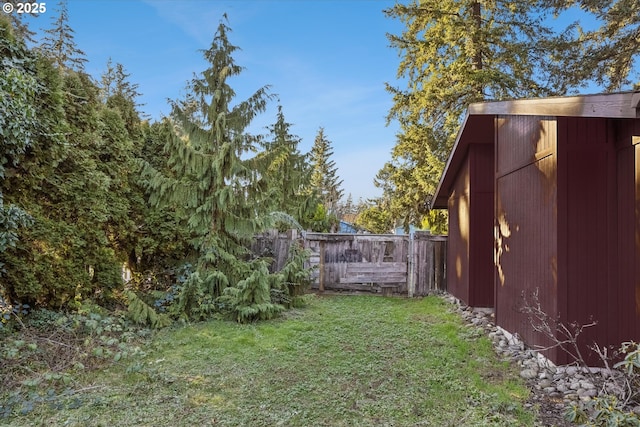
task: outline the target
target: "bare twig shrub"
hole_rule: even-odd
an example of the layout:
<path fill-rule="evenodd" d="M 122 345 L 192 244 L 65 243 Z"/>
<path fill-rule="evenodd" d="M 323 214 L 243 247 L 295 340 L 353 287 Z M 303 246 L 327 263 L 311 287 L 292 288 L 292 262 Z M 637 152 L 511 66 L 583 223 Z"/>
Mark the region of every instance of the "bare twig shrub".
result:
<path fill-rule="evenodd" d="M 597 325 L 597 321 L 593 320 L 586 324 L 581 324 L 574 322 L 567 324 L 560 321 L 558 317 L 553 317 L 546 313 L 542 308 L 539 299 L 539 290 L 536 288 L 528 298 L 525 292 L 522 293 L 523 304 L 519 311 L 527 315 L 529 324 L 535 331 L 541 334 L 549 340 L 551 344 L 547 346 L 536 346 L 535 350 L 540 351 L 544 351 L 559 348 L 569 355 L 570 359 L 575 361 L 578 366 L 588 366 L 585 356 L 578 343 L 578 338 L 583 332 L 586 329 Z"/>
<path fill-rule="evenodd" d="M 568 420 L 582 425 L 603 426 L 640 426 L 640 420 L 637 413 L 640 408 L 640 344 L 633 342 L 622 343 L 618 351 L 594 343 L 589 347 L 601 362 L 602 368 L 594 368 L 589 365 L 582 348 L 578 343 L 578 339 L 585 329 L 598 325 L 596 320 L 591 320 L 585 324 L 574 322 L 567 324 L 549 315 L 541 308 L 537 289 L 528 297 L 523 291 L 521 312 L 527 315 L 528 321 L 533 330 L 543 335 L 551 343 L 547 346 L 537 346 L 534 350 L 541 351 L 559 348 L 565 352 L 579 369 L 579 373 L 588 379 L 598 390 L 597 397 L 572 404 L 566 415 Z"/>

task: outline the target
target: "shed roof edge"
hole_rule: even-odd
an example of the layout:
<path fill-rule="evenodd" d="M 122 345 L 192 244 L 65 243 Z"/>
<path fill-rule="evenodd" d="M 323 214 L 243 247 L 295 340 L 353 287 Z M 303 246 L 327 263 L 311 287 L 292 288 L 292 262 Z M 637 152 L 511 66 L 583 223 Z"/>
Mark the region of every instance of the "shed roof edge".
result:
<path fill-rule="evenodd" d="M 450 154 L 445 165 L 437 187 L 430 203 L 430 209 L 444 209 L 448 208 L 447 197 L 443 199 L 443 195 L 440 195 L 445 179 L 446 174 L 450 167 L 453 160 L 453 155 L 457 150 L 464 130 L 470 115 L 470 111 L 467 110 L 461 125 Z"/>
<path fill-rule="evenodd" d="M 501 101 L 493 101 L 470 104 L 466 112 L 455 142 L 441 176 L 435 193 L 429 204 L 431 209 L 447 209 L 448 194 L 440 194 L 448 189 L 443 188 L 447 175 L 454 172 L 449 170 L 456 158 L 465 154 L 457 152 L 460 146 L 467 147 L 462 140 L 465 129 L 471 116 L 527 115 L 534 116 L 580 117 L 623 118 L 640 118 L 640 91 L 625 92 L 528 99 Z"/>
<path fill-rule="evenodd" d="M 640 92 L 631 91 L 626 92 L 571 96 L 501 101 L 494 101 L 469 104 L 468 114 L 473 115 L 531 115 L 536 116 L 579 117 L 626 118 L 640 118 L 638 107 L 640 100 Z"/>

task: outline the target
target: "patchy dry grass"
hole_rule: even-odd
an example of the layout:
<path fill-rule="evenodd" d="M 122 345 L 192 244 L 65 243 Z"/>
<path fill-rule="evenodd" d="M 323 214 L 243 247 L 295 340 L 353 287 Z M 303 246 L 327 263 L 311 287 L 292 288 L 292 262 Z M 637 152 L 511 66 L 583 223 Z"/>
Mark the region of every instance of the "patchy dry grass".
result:
<path fill-rule="evenodd" d="M 508 364 L 497 359 L 489 341 L 464 325 L 440 298 L 411 299 L 333 296 L 314 298 L 307 308 L 289 312 L 282 319 L 250 325 L 214 321 L 160 331 L 146 349 L 144 356 L 120 362 L 102 371 L 73 374 L 68 401 L 58 399 L 58 405 L 39 405 L 27 415 L 13 416 L 0 421 L 14 426 L 53 425 L 82 426 L 279 426 L 452 426 L 456 425 L 491 426 L 534 426 L 534 414 L 522 408 L 529 391 Z"/>

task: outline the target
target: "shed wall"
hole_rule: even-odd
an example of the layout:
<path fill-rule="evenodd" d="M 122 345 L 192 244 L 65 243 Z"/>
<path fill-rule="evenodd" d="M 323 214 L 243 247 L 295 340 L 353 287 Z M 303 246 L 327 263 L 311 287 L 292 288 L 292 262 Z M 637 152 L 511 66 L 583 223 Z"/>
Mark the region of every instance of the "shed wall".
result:
<path fill-rule="evenodd" d="M 606 100 L 582 99 L 590 103 L 576 103 L 575 117 L 565 108 L 526 110 L 519 116 L 508 105 L 489 115 L 484 109 L 469 116 L 456 144 L 458 155 L 451 158 L 441 185 L 449 190 L 450 234 L 448 261 L 449 290 L 472 305 L 481 297 L 478 285 L 472 282 L 481 270 L 474 260 L 481 255 L 484 245 L 475 240 L 476 222 L 483 212 L 477 208 L 493 197 L 494 258 L 481 264 L 492 266 L 497 325 L 521 336 L 532 347 L 546 347 L 554 343 L 534 331 L 523 309 L 526 304 L 538 305 L 550 320 L 557 318 L 565 324 L 598 321 L 598 326 L 583 331 L 580 341 L 584 355 L 595 340 L 600 345 L 618 346 L 625 341 L 640 341 L 640 121 L 637 108 L 621 115 L 619 108 L 628 108 L 629 99 L 619 106 L 611 104 Z M 481 157 L 478 150 L 473 158 L 472 148 L 490 135 L 494 138 L 494 197 L 475 188 L 481 180 L 473 166 Z M 559 348 L 542 352 L 556 363 L 568 363 L 573 361 Z M 534 116 L 535 110 L 542 114 L 560 114 L 556 117 Z M 494 118 L 493 130 L 488 127 L 488 118 Z M 599 362 L 595 357 L 588 357 L 587 362 Z"/>
<path fill-rule="evenodd" d="M 452 295 L 470 305 L 469 298 L 469 241 L 470 219 L 469 213 L 470 209 L 470 174 L 469 155 L 467 155 L 457 175 L 454 186 L 448 201 L 449 222 L 448 227 L 449 231 L 447 253 L 447 289 Z"/>
<path fill-rule="evenodd" d="M 557 315 L 558 271 L 557 232 L 557 186 L 556 173 L 557 167 L 555 150 L 557 139 L 557 128 L 555 119 L 531 116 L 504 116 L 496 118 L 496 194 L 495 217 L 495 261 L 496 323 L 512 333 L 516 333 L 531 346 L 548 347 L 551 341 L 534 331 L 523 309 L 528 304 L 539 304 L 542 309 L 551 316 Z M 553 349 L 544 353 L 553 360 L 557 357 Z"/>
<path fill-rule="evenodd" d="M 494 307 L 493 274 L 493 213 L 494 193 L 493 189 L 494 167 L 493 146 L 488 144 L 471 144 L 466 158 L 462 165 L 449 200 L 449 236 L 447 262 L 448 292 L 474 307 Z"/>
<path fill-rule="evenodd" d="M 509 116 L 497 118 L 496 155 L 496 323 L 512 332 L 518 333 L 529 345 L 545 347 L 553 343 L 533 331 L 526 316 L 519 310 L 524 304 L 523 295 L 532 303 L 538 303 L 550 320 L 557 317 L 564 325 L 598 323 L 580 333 L 579 342 L 587 363 L 599 365 L 599 357 L 589 349 L 595 341 L 601 346 L 618 347 L 621 342 L 640 339 L 640 150 L 640 124 L 636 121 L 617 121 L 601 118 L 582 118 L 566 117 L 555 120 L 536 117 Z M 559 349 L 542 352 L 557 364 L 573 363 L 572 357 Z M 530 297 L 537 294 L 537 302 Z"/>
<path fill-rule="evenodd" d="M 618 124 L 616 136 L 617 156 L 617 204 L 618 208 L 615 234 L 616 238 L 615 244 L 617 257 L 614 270 L 618 273 L 617 280 L 611 283 L 618 287 L 612 297 L 612 313 L 617 314 L 612 339 L 617 343 L 631 340 L 640 341 L 640 120 L 630 122 L 622 121 Z"/>
<path fill-rule="evenodd" d="M 470 305 L 477 307 L 494 307 L 494 281 L 493 248 L 494 241 L 493 230 L 494 182 L 494 160 L 493 145 L 485 144 L 472 144 L 470 148 L 470 165 L 471 171 L 470 194 L 470 234 L 469 249 L 471 256 L 469 260 L 469 297 Z"/>
<path fill-rule="evenodd" d="M 610 123 L 607 119 L 566 117 L 558 119 L 559 137 L 558 162 L 559 198 L 559 264 L 563 267 L 559 273 L 559 281 L 563 285 L 559 297 L 559 319 L 566 324 L 588 324 L 595 320 L 598 325 L 586 329 L 579 335 L 579 342 L 585 350 L 584 354 L 588 362 L 596 364 L 599 358 L 587 348 L 594 342 L 604 345 L 613 344 L 611 331 L 617 327 L 616 308 L 613 304 L 615 281 L 615 257 L 616 191 L 616 152 Z M 573 362 L 568 356 L 563 353 L 558 355 L 560 364 Z"/>

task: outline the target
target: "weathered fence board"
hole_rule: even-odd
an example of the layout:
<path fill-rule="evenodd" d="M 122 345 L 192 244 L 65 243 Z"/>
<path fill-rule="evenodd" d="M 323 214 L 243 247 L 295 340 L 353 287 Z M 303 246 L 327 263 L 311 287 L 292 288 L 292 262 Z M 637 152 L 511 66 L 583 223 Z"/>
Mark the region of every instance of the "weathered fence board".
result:
<path fill-rule="evenodd" d="M 392 293 L 411 296 L 423 296 L 434 290 L 445 290 L 446 258 L 446 236 L 434 236 L 426 232 L 416 232 L 412 238 L 407 235 L 338 234 L 328 233 L 298 233 L 291 231 L 287 233 L 272 232 L 257 237 L 252 248 L 254 254 L 273 257 L 271 271 L 277 271 L 285 265 L 290 245 L 298 239 L 311 253 L 308 266 L 315 267 L 312 288 L 322 292 L 326 290 L 336 291 L 381 293 L 386 296 Z"/>
<path fill-rule="evenodd" d="M 296 241 L 303 242 L 302 238 L 296 230 L 289 230 L 286 232 L 278 232 L 278 230 L 271 230 L 254 237 L 251 248 L 252 253 L 258 256 L 268 257 L 274 259 L 270 266 L 270 271 L 273 272 L 281 270 L 287 262 L 290 246 Z"/>
<path fill-rule="evenodd" d="M 421 296 L 426 295 L 431 291 L 435 290 L 446 291 L 446 252 L 447 236 L 432 235 L 427 232 L 414 232 L 414 239 L 415 287 L 415 295 Z"/>
<path fill-rule="evenodd" d="M 363 262 L 361 263 L 346 263 L 346 272 L 345 277 L 340 277 L 340 283 L 395 283 L 406 282 L 407 278 L 407 262 L 391 262 L 375 263 Z"/>
<path fill-rule="evenodd" d="M 390 283 L 397 283 L 396 291 L 402 293 L 406 292 L 406 274 L 409 236 L 389 235 L 306 233 L 305 238 L 305 247 L 311 250 L 312 254 L 309 265 L 317 265 L 318 275 L 312 286 L 320 291 L 328 290 L 357 291 L 362 291 L 364 284 L 368 292 L 382 292 L 381 284 Z"/>

